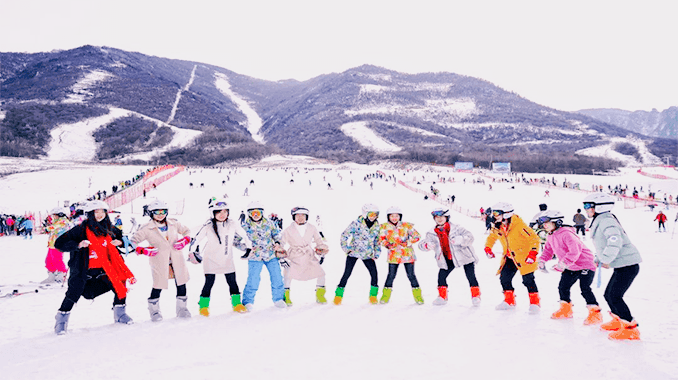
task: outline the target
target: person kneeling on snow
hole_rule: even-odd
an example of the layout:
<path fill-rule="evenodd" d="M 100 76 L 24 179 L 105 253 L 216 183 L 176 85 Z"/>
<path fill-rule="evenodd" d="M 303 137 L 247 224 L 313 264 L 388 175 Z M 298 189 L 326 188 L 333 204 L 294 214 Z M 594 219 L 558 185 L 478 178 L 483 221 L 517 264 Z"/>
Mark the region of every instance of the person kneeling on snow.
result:
<path fill-rule="evenodd" d="M 116 247 L 123 244 L 121 231 L 113 226 L 107 213 L 108 205 L 102 201 L 93 201 L 86 207 L 87 219 L 63 234 L 55 240 L 55 248 L 63 252 L 70 252 L 70 258 L 68 264 L 70 271 L 67 290 L 63 301 L 56 315 L 55 331 L 59 336 L 66 333 L 71 310 L 81 296 L 87 299 L 93 299 L 111 290 L 115 291 L 113 305 L 115 323 L 132 324 L 133 320 L 126 314 L 127 281 L 133 284 L 137 281 L 126 265 L 120 253 Z"/>

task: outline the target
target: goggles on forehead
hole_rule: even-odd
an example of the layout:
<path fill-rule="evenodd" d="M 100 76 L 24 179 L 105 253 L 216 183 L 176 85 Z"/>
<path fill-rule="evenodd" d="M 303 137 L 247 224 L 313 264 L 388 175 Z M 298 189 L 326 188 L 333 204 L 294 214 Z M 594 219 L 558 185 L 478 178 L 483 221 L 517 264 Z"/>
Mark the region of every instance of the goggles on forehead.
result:
<path fill-rule="evenodd" d="M 227 203 L 222 201 L 218 202 L 217 202 L 213 205 L 217 207 L 227 206 Z"/>
<path fill-rule="evenodd" d="M 551 218 L 547 216 L 542 216 L 537 219 L 538 224 L 543 224 L 547 222 L 551 221 Z"/>
<path fill-rule="evenodd" d="M 586 209 L 590 209 L 594 208 L 596 204 L 594 203 L 589 202 L 585 202 L 584 204 L 583 202 L 583 208 Z"/>
<path fill-rule="evenodd" d="M 151 211 L 153 215 L 166 215 L 168 211 L 167 209 L 159 209 Z"/>
<path fill-rule="evenodd" d="M 505 213 L 502 211 L 498 211 L 498 210 L 496 211 L 492 211 L 492 215 L 496 217 L 499 216 L 503 215 Z"/>
<path fill-rule="evenodd" d="M 258 209 L 251 209 L 253 210 L 249 210 L 249 216 L 253 219 L 258 219 L 262 217 L 263 215 L 263 214 L 262 210 Z"/>
<path fill-rule="evenodd" d="M 433 211 L 432 214 L 434 216 L 446 216 L 446 215 L 449 210 L 435 210 L 437 211 Z"/>
<path fill-rule="evenodd" d="M 366 214 L 368 218 L 377 217 L 378 217 L 379 213 L 377 212 L 369 212 Z"/>

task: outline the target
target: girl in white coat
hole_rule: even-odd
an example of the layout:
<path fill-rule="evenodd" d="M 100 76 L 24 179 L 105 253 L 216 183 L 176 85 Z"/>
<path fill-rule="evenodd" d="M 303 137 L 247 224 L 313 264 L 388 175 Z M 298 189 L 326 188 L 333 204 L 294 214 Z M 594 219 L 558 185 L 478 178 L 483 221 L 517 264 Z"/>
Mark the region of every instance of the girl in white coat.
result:
<path fill-rule="evenodd" d="M 178 317 L 190 319 L 191 315 L 186 306 L 187 302 L 186 284 L 190 278 L 183 253 L 181 251 L 190 240 L 190 230 L 175 219 L 167 218 L 167 205 L 158 199 L 148 205 L 147 209 L 152 219 L 134 234 L 131 240 L 134 246 L 144 241 L 149 243 L 150 247 L 136 247 L 137 253 L 149 256 L 149 262 L 151 266 L 153 279 L 153 287 L 148 302 L 148 306 L 152 322 L 162 321 L 159 305 L 160 290 L 168 288 L 168 279 L 174 278 L 177 289 L 177 297 L 176 312 Z"/>
<path fill-rule="evenodd" d="M 252 244 L 239 222 L 229 219 L 229 206 L 225 200 L 212 198 L 209 204 L 209 209 L 213 217 L 205 223 L 194 238 L 188 260 L 195 264 L 202 262 L 205 275 L 205 283 L 199 300 L 200 314 L 204 316 L 209 316 L 209 307 L 211 292 L 217 274 L 224 274 L 229 287 L 232 306 L 234 311 L 243 313 L 248 311 L 241 302 L 241 296 L 237 282 L 233 257 L 233 246 L 248 252 L 252 249 Z M 201 250 L 199 245 L 193 247 L 193 243 L 200 243 L 203 239 L 207 240 Z"/>
<path fill-rule="evenodd" d="M 290 287 L 292 279 L 304 281 L 316 279 L 316 302 L 326 304 L 325 291 L 325 274 L 316 255 L 324 256 L 328 251 L 328 247 L 324 242 L 317 228 L 308 222 L 309 214 L 308 209 L 301 207 L 294 207 L 291 212 L 294 222 L 283 231 L 281 241 L 284 249 L 279 256 L 283 258 L 280 262 L 284 269 L 285 302 L 289 306 L 293 305 L 290 299 Z"/>
<path fill-rule="evenodd" d="M 424 251 L 433 250 L 439 267 L 438 282 L 439 297 L 434 301 L 434 305 L 443 305 L 447 303 L 448 295 L 448 289 L 447 278 L 454 268 L 463 267 L 470 287 L 473 305 L 477 307 L 480 303 L 480 290 L 475 274 L 475 264 L 479 262 L 472 246 L 474 239 L 472 233 L 460 226 L 449 222 L 449 209 L 437 208 L 431 212 L 436 225 L 431 231 L 427 232 L 425 237 L 419 244 L 419 248 Z"/>

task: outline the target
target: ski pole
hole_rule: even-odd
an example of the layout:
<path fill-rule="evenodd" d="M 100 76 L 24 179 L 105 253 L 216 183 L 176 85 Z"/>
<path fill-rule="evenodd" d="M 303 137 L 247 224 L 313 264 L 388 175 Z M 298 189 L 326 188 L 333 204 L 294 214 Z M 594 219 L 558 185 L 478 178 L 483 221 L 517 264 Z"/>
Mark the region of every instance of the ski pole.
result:
<path fill-rule="evenodd" d="M 598 273 L 597 284 L 597 288 L 600 288 L 602 283 L 602 274 L 601 263 L 598 263 Z"/>

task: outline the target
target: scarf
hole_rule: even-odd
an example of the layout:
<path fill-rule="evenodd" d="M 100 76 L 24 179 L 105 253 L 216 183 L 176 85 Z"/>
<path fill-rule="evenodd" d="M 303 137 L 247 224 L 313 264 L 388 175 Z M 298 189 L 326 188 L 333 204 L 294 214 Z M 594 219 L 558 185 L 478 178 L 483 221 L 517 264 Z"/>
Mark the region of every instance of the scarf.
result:
<path fill-rule="evenodd" d="M 450 225 L 446 222 L 443 226 L 437 225 L 434 230 L 436 233 L 440 242 L 440 245 L 443 253 L 448 260 L 452 260 L 452 255 L 449 243 L 449 239 Z"/>
<path fill-rule="evenodd" d="M 108 277 L 112 285 L 115 292 L 119 299 L 124 299 L 128 291 L 125 284 L 127 279 L 133 279 L 134 277 L 114 245 L 111 244 L 112 239 L 109 235 L 101 236 L 97 236 L 87 227 L 86 232 L 87 239 L 91 243 L 88 248 L 90 257 L 97 261 L 98 266 L 102 268 Z"/>

